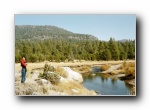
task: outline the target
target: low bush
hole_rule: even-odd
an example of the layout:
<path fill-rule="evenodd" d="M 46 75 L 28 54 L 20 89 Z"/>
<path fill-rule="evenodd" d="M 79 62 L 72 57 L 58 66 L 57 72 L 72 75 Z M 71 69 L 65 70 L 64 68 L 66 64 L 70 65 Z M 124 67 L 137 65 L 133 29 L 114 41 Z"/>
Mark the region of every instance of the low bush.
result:
<path fill-rule="evenodd" d="M 38 77 L 41 78 L 48 80 L 53 84 L 58 84 L 60 80 L 60 76 L 67 77 L 67 74 L 64 69 L 64 72 L 63 69 L 59 67 L 55 68 L 54 67 L 47 64 L 45 64 L 44 69 L 43 75 L 41 72 Z"/>
<path fill-rule="evenodd" d="M 44 73 L 39 75 L 39 78 L 41 78 L 45 79 L 49 81 L 53 84 L 58 84 L 60 80 L 60 76 L 56 73 L 45 73 L 47 72 Z"/>
<path fill-rule="evenodd" d="M 105 64 L 101 66 L 100 69 L 102 71 L 104 71 L 110 68 L 110 65 L 106 64 Z"/>
<path fill-rule="evenodd" d="M 89 72 L 91 71 L 91 68 L 89 66 L 85 65 L 81 66 L 82 67 L 78 70 L 80 71 L 84 71 Z"/>
<path fill-rule="evenodd" d="M 44 68 L 44 72 L 46 72 L 50 71 L 54 72 L 54 67 L 47 64 L 45 64 Z"/>
<path fill-rule="evenodd" d="M 130 75 L 130 74 L 135 77 L 135 62 L 128 62 L 130 63 L 124 62 L 122 66 L 122 69 L 126 75 Z"/>

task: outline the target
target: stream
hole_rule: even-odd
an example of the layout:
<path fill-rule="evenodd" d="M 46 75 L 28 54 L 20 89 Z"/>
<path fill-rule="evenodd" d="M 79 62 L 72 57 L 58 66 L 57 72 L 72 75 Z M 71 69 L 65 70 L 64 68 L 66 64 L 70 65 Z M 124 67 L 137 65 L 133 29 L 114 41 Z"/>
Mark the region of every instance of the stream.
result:
<path fill-rule="evenodd" d="M 100 69 L 98 67 L 94 67 L 93 69 L 92 67 L 92 73 L 93 73 L 97 74 L 95 76 L 89 75 L 91 74 L 84 76 L 83 74 L 83 86 L 90 90 L 93 90 L 98 91 L 99 94 L 104 95 L 129 95 L 131 94 L 130 90 L 131 92 L 131 88 L 132 86 L 126 83 L 125 82 L 118 79 L 107 78 L 102 76 L 102 73 L 100 73 Z"/>

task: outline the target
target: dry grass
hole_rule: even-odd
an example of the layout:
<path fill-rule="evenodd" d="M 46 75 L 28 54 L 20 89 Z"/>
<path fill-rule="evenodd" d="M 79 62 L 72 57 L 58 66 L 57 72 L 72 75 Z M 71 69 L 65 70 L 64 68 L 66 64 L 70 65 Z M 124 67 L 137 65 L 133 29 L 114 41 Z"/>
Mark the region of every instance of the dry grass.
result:
<path fill-rule="evenodd" d="M 130 74 L 135 77 L 135 62 L 124 62 L 120 69 L 122 69 L 122 70 L 126 75 L 130 75 Z"/>
<path fill-rule="evenodd" d="M 52 84 L 58 84 L 60 80 L 60 76 L 65 77 L 63 78 L 67 78 L 68 77 L 68 73 L 62 68 L 58 66 L 55 68 L 53 66 L 49 65 L 46 63 L 44 67 L 44 70 L 43 74 L 39 74 L 38 78 L 39 76 L 39 78 L 43 78 L 50 81 Z M 49 71 L 52 72 L 54 73 L 49 74 Z"/>
<path fill-rule="evenodd" d="M 21 75 L 17 75 L 16 77 L 15 75 L 15 82 L 20 81 L 21 77 Z"/>
<path fill-rule="evenodd" d="M 85 88 L 80 84 L 76 82 L 72 81 L 71 81 L 67 83 L 60 83 L 57 85 L 45 86 L 39 85 L 36 83 L 32 84 L 34 83 L 29 83 L 31 84 L 27 83 L 23 84 L 19 83 L 16 85 L 16 87 L 15 91 L 16 95 L 33 95 L 35 93 L 39 93 L 36 95 L 49 95 L 51 94 L 52 96 L 55 91 L 55 94 L 60 93 L 66 95 L 89 95 L 93 96 L 91 95 L 96 95 L 95 91 L 91 90 L 90 91 Z"/>
<path fill-rule="evenodd" d="M 106 64 L 105 64 L 100 67 L 101 71 L 105 71 L 110 68 L 110 65 Z"/>
<path fill-rule="evenodd" d="M 15 76 L 15 88 L 16 86 L 15 91 L 16 95 L 31 95 L 35 92 L 39 93 L 39 95 L 47 95 L 51 94 L 51 91 L 63 93 L 67 95 L 97 95 L 94 93 L 96 92 L 92 90 L 90 91 L 85 88 L 80 84 L 76 82 L 72 82 L 64 83 L 66 82 L 58 83 L 58 85 L 44 86 L 40 85 L 37 83 L 29 83 L 21 84 L 20 82 L 20 78 L 19 74 L 16 78 Z M 81 65 L 80 64 L 84 65 L 85 63 L 85 65 L 89 64 L 87 65 L 98 64 L 102 64 L 105 62 L 103 61 L 101 62 L 85 62 L 79 63 L 81 62 L 75 63 L 54 63 L 52 62 L 48 64 L 52 64 L 58 66 L 77 65 Z M 31 72 L 29 71 L 35 68 L 39 68 L 44 67 L 45 63 L 28 63 L 27 69 L 28 67 L 28 72 Z M 15 70 L 18 71 L 16 70 L 20 71 L 21 69 L 21 68 L 20 64 L 15 64 Z M 32 79 L 31 75 L 33 74 L 27 74 L 27 79 L 30 78 Z M 132 71 L 132 69 L 125 69 L 123 70 L 130 71 L 132 72 L 130 73 L 134 73 Z M 135 64 L 128 64 L 132 67 L 134 67 Z M 59 68 L 57 71 L 61 71 L 62 74 L 62 72 L 60 68 Z M 63 75 L 62 75 L 62 76 L 66 77 Z M 87 69 L 86 67 L 85 69 Z M 58 73 L 60 72 L 56 72 Z"/>
<path fill-rule="evenodd" d="M 55 68 L 54 71 L 54 72 L 59 74 L 61 76 L 65 78 L 69 77 L 68 76 L 68 73 L 62 68 L 59 66 Z"/>
<path fill-rule="evenodd" d="M 74 81 L 63 82 L 56 84 L 52 84 L 52 83 L 44 85 L 41 85 L 37 82 L 39 81 L 32 78 L 35 74 L 27 74 L 27 79 L 25 83 L 24 84 L 20 83 L 21 78 L 20 75 L 21 74 L 16 74 L 15 77 L 15 94 L 18 95 L 40 95 L 38 96 L 47 95 L 96 95 L 95 91 L 91 90 L 87 90 L 85 87 L 80 84 Z M 62 76 L 67 77 L 65 74 L 64 76 L 65 72 L 61 67 L 57 67 L 55 70 L 56 73 L 61 73 Z M 41 74 L 39 75 L 44 75 L 42 74 Z M 52 78 L 51 75 L 50 77 Z M 39 79 L 38 76 L 37 78 Z"/>
<path fill-rule="evenodd" d="M 55 62 L 47 62 L 46 63 L 57 66 L 68 66 L 83 65 L 91 65 L 96 64 L 100 65 L 101 64 L 111 63 L 114 64 L 112 63 L 118 64 L 116 63 L 121 63 L 124 61 L 84 61 L 80 62 L 81 61 L 73 63 L 71 62 L 65 62 L 67 63 L 63 62 L 59 62 L 61 63 Z M 35 68 L 39 68 L 44 67 L 45 63 L 46 62 L 41 62 L 39 63 L 28 63 L 27 68 L 31 68 L 31 70 Z M 16 71 L 20 71 L 21 69 L 20 63 L 15 63 L 15 69 Z M 134 62 L 134 60 L 128 60 L 130 61 L 125 61 L 128 62 Z"/>
<path fill-rule="evenodd" d="M 18 83 L 14 86 L 16 87 L 15 90 L 15 94 L 18 95 L 32 95 L 33 92 L 36 91 L 35 86 L 34 84 L 29 84 L 23 83 L 25 84 Z"/>
<path fill-rule="evenodd" d="M 131 95 L 135 95 L 135 87 L 134 85 L 131 89 Z"/>
<path fill-rule="evenodd" d="M 122 74 L 124 72 L 121 70 L 114 70 L 109 73 L 109 74 L 113 75 Z"/>
<path fill-rule="evenodd" d="M 26 83 L 28 84 L 21 85 L 16 87 L 15 92 L 16 95 L 33 95 L 33 93 L 39 93 L 39 95 L 48 95 L 48 87 L 41 86 L 37 86 L 37 85 L 32 83 L 30 84 Z"/>
<path fill-rule="evenodd" d="M 87 66 L 88 65 L 84 65 L 80 67 L 79 71 L 83 71 L 90 72 L 91 71 L 91 67 Z"/>
<path fill-rule="evenodd" d="M 31 78 L 33 76 L 29 73 L 27 73 L 26 76 L 26 78 Z"/>
<path fill-rule="evenodd" d="M 66 93 L 70 95 L 96 95 L 96 93 L 92 90 L 90 91 L 83 87 L 84 86 L 74 81 L 71 81 L 67 83 L 59 83 L 58 85 L 59 89 L 64 91 Z"/>

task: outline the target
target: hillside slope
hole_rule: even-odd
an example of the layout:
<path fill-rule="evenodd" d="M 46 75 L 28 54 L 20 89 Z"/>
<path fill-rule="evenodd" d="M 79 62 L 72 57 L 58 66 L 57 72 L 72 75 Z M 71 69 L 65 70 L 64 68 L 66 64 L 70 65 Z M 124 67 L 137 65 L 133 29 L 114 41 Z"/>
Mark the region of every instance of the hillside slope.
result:
<path fill-rule="evenodd" d="M 15 39 L 37 39 L 41 40 L 46 39 L 70 39 L 85 40 L 98 40 L 95 36 L 86 34 L 80 34 L 71 32 L 62 28 L 61 28 L 54 26 L 50 26 L 44 25 L 46 26 L 29 25 L 16 25 L 15 28 Z"/>

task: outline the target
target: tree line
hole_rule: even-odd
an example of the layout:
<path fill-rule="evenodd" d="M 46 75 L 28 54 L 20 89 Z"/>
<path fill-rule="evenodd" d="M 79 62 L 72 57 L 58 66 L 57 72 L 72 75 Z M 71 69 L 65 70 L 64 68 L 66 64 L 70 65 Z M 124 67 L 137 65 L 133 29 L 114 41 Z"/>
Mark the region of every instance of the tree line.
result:
<path fill-rule="evenodd" d="M 20 62 L 22 56 L 24 55 L 26 58 L 27 62 L 41 62 L 46 60 L 49 61 L 63 62 L 67 60 L 68 61 L 73 61 L 74 59 L 81 60 L 92 60 L 90 61 L 98 60 L 96 61 L 103 60 L 118 60 L 135 59 L 135 40 L 127 40 L 123 42 L 115 41 L 115 39 L 114 38 L 110 38 L 110 40 L 106 42 L 107 41 L 95 40 L 79 40 L 71 39 L 67 40 L 55 39 L 35 40 L 23 39 L 19 39 L 15 41 L 15 61 L 16 63 Z"/>

